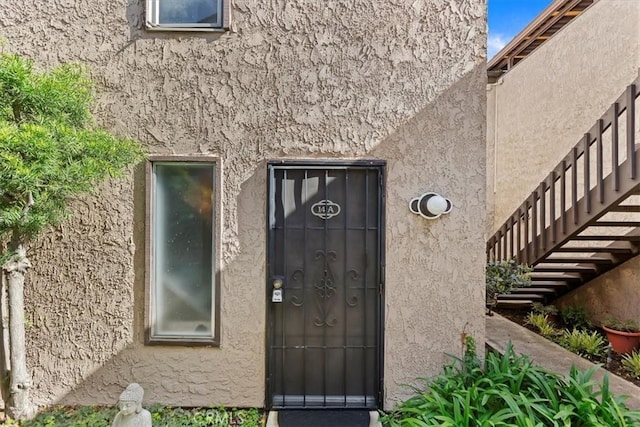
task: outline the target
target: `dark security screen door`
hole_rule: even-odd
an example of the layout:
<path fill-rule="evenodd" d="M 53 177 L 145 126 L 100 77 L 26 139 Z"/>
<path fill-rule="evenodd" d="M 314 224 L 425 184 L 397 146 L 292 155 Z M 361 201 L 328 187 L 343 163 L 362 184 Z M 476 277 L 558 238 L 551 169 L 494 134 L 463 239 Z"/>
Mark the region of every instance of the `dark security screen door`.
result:
<path fill-rule="evenodd" d="M 269 279 L 267 285 L 269 321 L 268 376 L 268 404 L 274 408 L 375 408 L 379 405 L 381 382 L 382 257 L 383 167 L 381 163 L 366 162 L 361 164 L 321 166 L 282 164 L 270 164 L 269 169 Z M 281 302 L 275 287 L 281 281 Z"/>

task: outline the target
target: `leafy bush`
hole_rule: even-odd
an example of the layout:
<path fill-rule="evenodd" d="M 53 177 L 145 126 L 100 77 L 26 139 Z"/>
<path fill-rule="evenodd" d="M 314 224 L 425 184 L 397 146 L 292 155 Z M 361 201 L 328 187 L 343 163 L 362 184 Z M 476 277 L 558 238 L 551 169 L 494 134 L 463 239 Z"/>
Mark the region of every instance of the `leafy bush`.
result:
<path fill-rule="evenodd" d="M 541 314 L 546 316 L 553 315 L 557 315 L 558 313 L 558 309 L 553 305 L 544 305 L 540 302 L 536 302 L 532 304 L 532 312 L 537 314 Z"/>
<path fill-rule="evenodd" d="M 496 306 L 498 295 L 510 293 L 514 288 L 530 286 L 531 284 L 530 274 L 532 270 L 529 266 L 522 264 L 517 264 L 513 258 L 509 260 L 497 261 L 490 261 L 486 267 L 486 303 L 490 313 L 492 309 Z"/>
<path fill-rule="evenodd" d="M 65 427 L 69 426 L 78 427 L 109 427 L 118 412 L 116 408 L 109 408 L 88 406 L 75 408 L 59 406 L 61 407 L 53 407 L 48 410 L 37 415 L 33 420 L 27 421 L 14 421 L 8 420 L 5 424 L 11 426 L 36 427 Z"/>
<path fill-rule="evenodd" d="M 261 426 L 261 412 L 257 409 L 195 408 L 191 409 L 165 407 L 160 405 L 155 405 L 150 408 L 154 427 L 225 427 L 230 426 L 257 427 Z M 34 420 L 21 422 L 9 421 L 4 425 L 12 426 L 33 427 L 110 427 L 117 412 L 116 408 L 88 407 L 77 408 L 63 407 L 55 407 L 50 410 L 40 414 Z"/>
<path fill-rule="evenodd" d="M 592 358 L 603 356 L 607 349 L 607 342 L 605 338 L 596 331 L 590 333 L 584 330 L 573 329 L 572 331 L 566 330 L 563 333 L 559 341 L 559 344 L 570 351 L 583 357 Z"/>
<path fill-rule="evenodd" d="M 480 364 L 469 364 L 459 359 L 444 368 L 444 373 L 426 384 L 424 388 L 414 388 L 416 395 L 401 404 L 391 412 L 382 416 L 381 420 L 385 426 L 394 427 L 427 426 L 461 427 L 480 426 L 626 426 L 640 425 L 640 412 L 628 410 L 622 399 L 609 393 L 608 376 L 601 385 L 591 380 L 598 367 L 582 372 L 573 367 L 567 377 L 550 373 L 532 364 L 527 356 L 516 356 L 510 344 L 503 355 L 487 353 L 483 370 Z"/>
<path fill-rule="evenodd" d="M 94 89 L 87 70 L 77 64 L 65 64 L 40 73 L 33 62 L 17 55 L 0 53 L 0 156 L 2 163 L 0 170 L 0 237 L 10 236 L 22 243 L 39 235 L 51 226 L 59 224 L 69 213 L 69 204 L 78 195 L 96 190 L 99 183 L 109 177 L 122 176 L 125 168 L 142 160 L 144 156 L 142 147 L 132 139 L 116 137 L 96 126 L 91 113 Z"/>
<path fill-rule="evenodd" d="M 541 336 L 551 339 L 559 333 L 548 319 L 547 315 L 532 312 L 527 316 L 526 323 L 536 328 Z"/>
<path fill-rule="evenodd" d="M 624 355 L 622 361 L 622 366 L 628 373 L 636 378 L 640 379 L 640 353 L 636 351 L 628 354 Z"/>
<path fill-rule="evenodd" d="M 565 325 L 572 329 L 589 329 L 591 326 L 588 313 L 586 309 L 582 306 L 569 306 L 561 310 L 561 316 L 563 321 Z"/>

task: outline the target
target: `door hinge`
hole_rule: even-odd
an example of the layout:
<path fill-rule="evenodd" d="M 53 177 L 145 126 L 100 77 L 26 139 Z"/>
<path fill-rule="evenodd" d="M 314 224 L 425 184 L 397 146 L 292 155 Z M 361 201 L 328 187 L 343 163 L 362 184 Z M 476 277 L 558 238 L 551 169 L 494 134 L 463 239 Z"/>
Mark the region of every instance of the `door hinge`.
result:
<path fill-rule="evenodd" d="M 382 297 L 383 294 L 384 286 L 382 282 L 380 282 L 379 285 L 379 293 Z"/>

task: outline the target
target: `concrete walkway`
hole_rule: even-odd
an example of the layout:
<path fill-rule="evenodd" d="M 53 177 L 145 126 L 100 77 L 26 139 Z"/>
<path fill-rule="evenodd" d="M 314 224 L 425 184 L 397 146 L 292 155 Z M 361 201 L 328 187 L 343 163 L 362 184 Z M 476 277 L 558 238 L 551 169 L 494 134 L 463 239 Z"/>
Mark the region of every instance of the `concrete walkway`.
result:
<path fill-rule="evenodd" d="M 593 366 L 590 362 L 547 340 L 527 329 L 497 314 L 486 317 L 486 341 L 489 346 L 500 352 L 504 351 L 508 342 L 511 341 L 515 352 L 519 354 L 528 355 L 536 364 L 545 368 L 550 371 L 567 375 L 572 365 L 575 365 L 583 371 Z M 617 395 L 625 395 L 629 397 L 625 402 L 627 406 L 633 409 L 640 409 L 640 388 L 629 382 L 613 374 L 609 373 L 610 390 Z M 601 368 L 594 376 L 596 380 L 601 381 L 606 370 Z"/>

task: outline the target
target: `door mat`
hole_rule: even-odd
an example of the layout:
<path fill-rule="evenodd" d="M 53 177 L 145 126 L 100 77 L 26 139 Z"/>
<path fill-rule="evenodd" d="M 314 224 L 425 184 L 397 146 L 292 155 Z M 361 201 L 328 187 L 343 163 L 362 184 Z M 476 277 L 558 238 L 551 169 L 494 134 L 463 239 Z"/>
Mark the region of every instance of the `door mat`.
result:
<path fill-rule="evenodd" d="M 370 421 L 369 411 L 365 410 L 280 410 L 278 413 L 278 423 L 279 427 L 369 427 Z"/>

